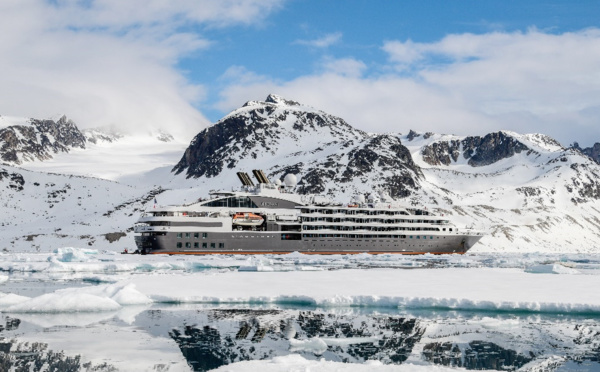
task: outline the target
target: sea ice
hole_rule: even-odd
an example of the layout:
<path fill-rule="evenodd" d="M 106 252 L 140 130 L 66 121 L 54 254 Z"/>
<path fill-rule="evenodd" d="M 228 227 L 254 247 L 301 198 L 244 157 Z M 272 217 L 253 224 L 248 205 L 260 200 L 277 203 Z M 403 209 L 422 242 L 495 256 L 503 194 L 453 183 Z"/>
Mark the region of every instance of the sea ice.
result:
<path fill-rule="evenodd" d="M 53 251 L 53 255 L 48 258 L 49 261 L 54 258 L 61 262 L 85 262 L 89 261 L 91 255 L 97 255 L 98 251 L 94 249 L 75 248 L 71 247 L 67 247 L 63 248 L 58 248 Z"/>

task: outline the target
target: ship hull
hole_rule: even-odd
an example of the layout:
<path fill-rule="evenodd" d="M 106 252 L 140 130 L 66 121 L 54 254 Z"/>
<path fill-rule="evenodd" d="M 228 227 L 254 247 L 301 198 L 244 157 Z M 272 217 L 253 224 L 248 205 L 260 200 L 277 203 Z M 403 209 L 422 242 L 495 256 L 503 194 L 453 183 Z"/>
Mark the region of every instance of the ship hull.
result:
<path fill-rule="evenodd" d="M 390 253 L 399 254 L 461 254 L 467 252 L 482 236 L 456 234 L 445 236 L 435 235 L 428 235 L 400 236 L 396 238 L 373 238 L 365 239 L 334 237 L 325 238 L 317 237 L 308 237 L 304 234 L 250 231 L 214 232 L 207 239 L 197 238 L 182 239 L 172 232 L 159 236 L 140 236 L 136 241 L 140 253 L 157 254 L 287 254 L 293 252 L 299 252 L 307 254 L 356 254 L 361 253 L 384 254 Z"/>

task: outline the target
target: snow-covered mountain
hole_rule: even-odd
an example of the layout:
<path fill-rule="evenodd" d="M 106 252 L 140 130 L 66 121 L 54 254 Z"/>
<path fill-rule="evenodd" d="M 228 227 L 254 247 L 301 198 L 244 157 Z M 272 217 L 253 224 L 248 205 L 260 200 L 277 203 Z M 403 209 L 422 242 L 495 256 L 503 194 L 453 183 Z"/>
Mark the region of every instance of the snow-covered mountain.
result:
<path fill-rule="evenodd" d="M 93 246 L 117 249 L 133 246 L 132 225 L 144 208 L 144 203 L 152 203 L 154 197 L 164 191 L 159 188 L 140 189 L 110 181 L 95 178 L 34 172 L 9 166 L 0 166 L 0 173 L 0 241 L 0 249 L 7 251 L 34 250 L 44 250 L 64 246 L 75 246 L 82 247 Z"/>
<path fill-rule="evenodd" d="M 262 168 L 271 180 L 281 179 L 290 172 L 299 176 L 296 192 L 324 194 L 339 202 L 348 202 L 359 193 L 404 200 L 407 204 L 423 206 L 439 214 L 450 215 L 457 224 L 482 229 L 488 233 L 473 251 L 598 251 L 600 247 L 600 166 L 578 147 L 567 148 L 543 134 L 524 134 L 502 131 L 481 136 L 456 136 L 412 131 L 405 135 L 367 133 L 354 128 L 340 117 L 270 94 L 265 101 L 251 101 L 196 135 L 189 145 L 164 133 L 130 135 L 109 128 L 80 131 L 65 118 L 54 123 L 82 141 L 66 141 L 69 136 L 55 132 L 50 136 L 34 135 L 39 144 L 60 143 L 68 152 L 53 153 L 58 144 L 45 150 L 53 159 L 23 163 L 20 168 L 3 165 L 0 182 L 4 223 L 8 224 L 0 241 L 3 247 L 33 247 L 29 236 L 40 234 L 47 243 L 50 236 L 93 236 L 85 244 L 103 245 L 100 235 L 113 232 L 124 233 L 135 223 L 140 209 L 149 206 L 154 194 L 160 191 L 159 204 L 189 203 L 208 195 L 209 190 L 238 187 L 236 172 Z M 49 172 L 100 177 L 121 182 L 112 182 L 88 177 L 48 174 Z M 3 127 L 12 133 L 22 132 L 13 125 Z M 39 159 L 32 151 L 20 159 Z M 20 150 L 24 155 L 27 141 L 22 140 Z M 79 231 L 72 226 L 91 226 Z M 67 224 L 69 233 L 51 233 L 64 230 Z M 31 128 L 46 128 L 28 122 Z M 82 143 L 80 148 L 66 143 Z M 120 212 L 105 216 L 112 209 Z M 128 237 L 131 248 L 134 239 Z"/>
<path fill-rule="evenodd" d="M 272 179 L 281 179 L 288 173 L 296 173 L 300 179 L 297 191 L 327 194 L 342 202 L 348 201 L 357 193 L 382 193 L 406 200 L 407 204 L 422 205 L 440 214 L 450 215 L 460 224 L 479 228 L 489 232 L 474 249 L 519 251 L 550 250 L 596 251 L 600 249 L 600 166 L 578 150 L 563 147 L 556 140 L 541 134 L 524 134 L 502 131 L 482 136 L 460 136 L 410 132 L 406 135 L 366 133 L 355 129 L 343 120 L 320 111 L 271 94 L 264 102 L 251 101 L 196 136 L 173 171 L 204 189 L 230 187 L 238 181 L 234 172 L 261 168 Z"/>
<path fill-rule="evenodd" d="M 162 167 L 167 175 L 175 162 L 178 160 L 188 143 L 162 130 L 142 131 L 135 133 L 125 132 L 113 126 L 94 128 L 80 129 L 70 120 L 64 116 L 57 120 L 47 120 L 27 119 L 5 121 L 8 125 L 0 130 L 0 155 L 5 163 L 13 166 L 17 165 L 30 170 L 97 177 L 143 187 L 147 184 L 153 185 L 160 182 L 153 182 L 153 177 L 145 177 L 149 172 Z M 14 141 L 15 133 L 18 134 L 19 141 Z"/>
<path fill-rule="evenodd" d="M 196 136 L 173 171 L 203 183 L 218 186 L 229 186 L 236 178 L 235 171 L 261 168 L 266 170 L 269 177 L 282 179 L 288 173 L 301 175 L 297 191 L 301 193 L 323 193 L 338 198 L 376 190 L 382 190 L 397 198 L 409 196 L 418 189 L 422 174 L 397 136 L 365 133 L 352 127 L 342 119 L 275 95 L 269 95 L 264 102 L 250 101 Z"/>
<path fill-rule="evenodd" d="M 21 119 L 0 117 L 0 153 L 0 158 L 3 162 L 13 164 L 22 164 L 26 162 L 37 160 L 41 161 L 51 159 L 55 153 L 68 152 L 74 148 L 78 148 L 85 149 L 86 138 L 77 127 L 73 121 L 69 120 L 65 115 L 56 120 Z"/>
<path fill-rule="evenodd" d="M 592 147 L 582 148 L 581 148 L 577 142 L 575 142 L 572 147 L 577 150 L 578 150 L 589 157 L 596 162 L 600 164 L 600 143 L 595 143 Z"/>

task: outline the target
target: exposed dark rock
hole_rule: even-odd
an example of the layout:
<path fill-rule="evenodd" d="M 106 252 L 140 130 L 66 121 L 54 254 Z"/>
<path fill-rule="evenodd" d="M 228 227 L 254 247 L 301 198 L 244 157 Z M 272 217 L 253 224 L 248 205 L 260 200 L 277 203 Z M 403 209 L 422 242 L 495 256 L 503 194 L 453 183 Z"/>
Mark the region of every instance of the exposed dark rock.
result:
<path fill-rule="evenodd" d="M 596 143 L 591 147 L 585 148 L 581 148 L 577 142 L 575 142 L 572 146 L 572 148 L 577 150 L 579 151 L 593 160 L 597 163 L 600 164 L 600 143 Z"/>
<path fill-rule="evenodd" d="M 285 158 L 280 165 L 266 170 L 271 179 L 282 179 L 288 172 L 301 175 L 296 192 L 321 194 L 335 192 L 328 188 L 333 183 L 341 189 L 355 183 L 357 178 L 372 181 L 371 185 L 386 189 L 391 196 L 406 196 L 419 187 L 419 180 L 422 176 L 420 169 L 413 161 L 410 153 L 395 135 L 370 135 L 354 128 L 341 119 L 271 94 L 264 102 L 250 101 L 246 105 L 198 134 L 193 140 L 180 161 L 172 170 L 177 174 L 185 172 L 187 178 L 214 177 L 226 169 L 235 169 L 240 159 L 256 159 L 271 156 L 277 153 Z M 281 146 L 291 140 L 301 145 L 286 155 Z M 314 145 L 302 151 L 296 151 L 308 140 Z M 316 159 L 309 162 L 292 162 L 297 157 L 306 158 Z"/>
<path fill-rule="evenodd" d="M 128 236 L 127 235 L 127 234 L 123 232 L 115 232 L 111 233 L 108 233 L 104 234 L 105 237 L 108 242 L 109 240 L 109 243 L 112 243 L 119 240 L 120 238 Z"/>
<path fill-rule="evenodd" d="M 429 164 L 434 165 L 449 165 L 453 162 L 457 161 L 460 154 L 460 140 L 450 140 L 452 141 L 435 142 L 428 146 L 424 147 L 421 153 L 423 160 Z"/>
<path fill-rule="evenodd" d="M 514 154 L 529 150 L 529 148 L 517 140 L 513 137 L 508 135 L 503 132 L 489 133 L 483 137 L 467 137 L 462 141 L 463 149 L 463 155 L 468 161 L 469 165 L 474 166 L 483 166 L 495 163 L 500 160 L 512 157 Z"/>
<path fill-rule="evenodd" d="M 4 168 L 0 168 L 0 181 L 6 180 L 7 184 L 6 187 L 13 190 L 17 191 L 21 191 L 24 189 L 25 181 L 22 175 L 18 173 L 12 172 L 14 173 L 10 173 Z"/>
<path fill-rule="evenodd" d="M 6 162 L 14 164 L 21 164 L 28 161 L 52 159 L 52 154 L 63 152 L 68 152 L 72 148 L 85 148 L 86 141 L 85 137 L 72 121 L 63 116 L 58 121 L 30 119 L 30 125 L 16 125 L 7 127 L 0 129 L 0 159 Z"/>
<path fill-rule="evenodd" d="M 408 140 L 411 141 L 415 138 L 421 136 L 418 133 L 411 129 L 408 134 L 407 137 Z"/>
<path fill-rule="evenodd" d="M 475 167 L 490 165 L 500 160 L 508 158 L 523 151 L 533 151 L 513 137 L 503 132 L 494 132 L 483 137 L 477 136 L 470 136 L 462 140 L 438 141 L 424 147 L 421 153 L 424 159 L 428 164 L 435 165 L 449 165 L 453 162 L 457 162 L 462 150 L 462 156 L 468 160 L 468 164 Z"/>

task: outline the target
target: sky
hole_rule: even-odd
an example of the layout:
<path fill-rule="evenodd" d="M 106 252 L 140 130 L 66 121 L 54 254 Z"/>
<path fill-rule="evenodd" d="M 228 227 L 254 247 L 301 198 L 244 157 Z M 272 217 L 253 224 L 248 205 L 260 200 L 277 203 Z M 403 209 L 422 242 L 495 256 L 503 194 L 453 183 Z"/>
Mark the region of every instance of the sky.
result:
<path fill-rule="evenodd" d="M 82 127 L 115 126 L 135 132 L 160 129 L 191 139 L 197 132 L 250 100 L 263 100 L 271 92 L 344 118 L 351 125 L 370 132 L 406 133 L 411 130 L 462 135 L 480 135 L 499 130 L 548 134 L 566 146 L 576 141 L 587 147 L 600 140 L 600 2 L 588 0 L 501 0 L 338 1 L 292 0 L 5 0 L 0 2 L 0 115 L 42 118 L 65 114 Z"/>

